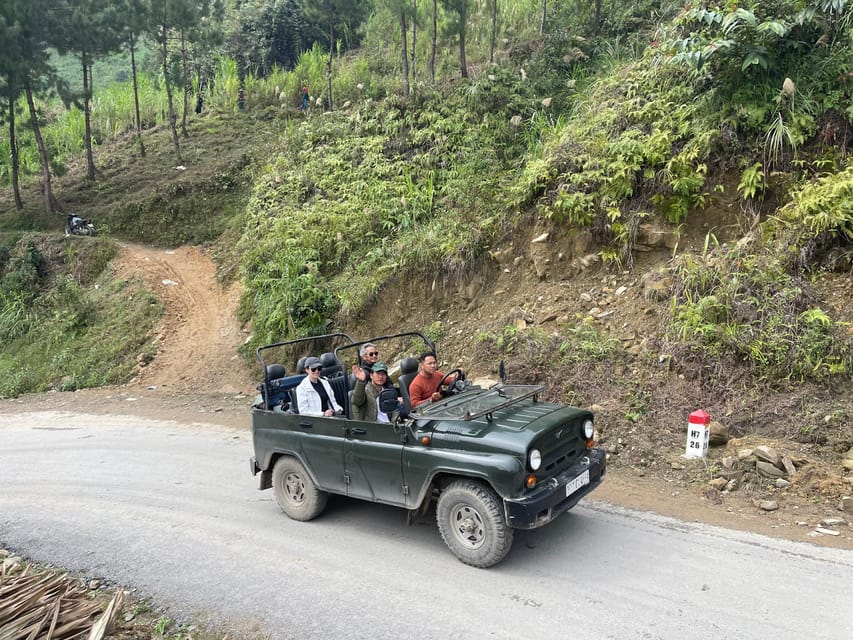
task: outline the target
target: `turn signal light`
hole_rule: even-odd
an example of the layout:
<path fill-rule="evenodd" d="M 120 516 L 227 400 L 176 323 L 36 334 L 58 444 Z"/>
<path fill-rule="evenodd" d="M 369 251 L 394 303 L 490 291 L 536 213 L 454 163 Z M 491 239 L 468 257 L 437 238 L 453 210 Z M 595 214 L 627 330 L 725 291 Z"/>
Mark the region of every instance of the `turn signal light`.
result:
<path fill-rule="evenodd" d="M 531 474 L 527 476 L 526 480 L 526 484 L 528 488 L 533 488 L 536 484 L 536 476 L 533 474 Z"/>
<path fill-rule="evenodd" d="M 595 444 L 595 440 L 594 439 L 590 439 L 586 441 L 586 445 L 589 449 L 593 448 Z"/>
<path fill-rule="evenodd" d="M 431 443 L 430 437 L 425 435 L 421 437 L 420 441 L 423 446 L 427 446 Z"/>

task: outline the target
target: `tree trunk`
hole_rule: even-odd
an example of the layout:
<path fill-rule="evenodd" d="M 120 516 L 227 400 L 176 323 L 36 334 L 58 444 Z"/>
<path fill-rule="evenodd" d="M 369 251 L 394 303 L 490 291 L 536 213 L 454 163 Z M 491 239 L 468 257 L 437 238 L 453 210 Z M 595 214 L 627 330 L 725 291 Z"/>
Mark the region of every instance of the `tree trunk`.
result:
<path fill-rule="evenodd" d="M 137 138 L 140 149 L 141 157 L 145 157 L 146 152 L 143 141 L 141 137 L 141 122 L 138 85 L 136 62 L 135 61 L 135 34 L 131 33 L 130 38 L 130 49 L 132 69 L 132 77 L 135 107 Z"/>
<path fill-rule="evenodd" d="M 169 122 L 172 134 L 173 143 L 179 163 L 181 161 L 180 144 L 177 129 L 177 116 L 174 108 L 173 95 L 169 78 L 168 63 L 167 30 L 166 25 L 162 25 L 161 48 L 161 53 L 163 57 L 163 65 L 164 85 L 166 89 L 167 97 Z"/>
<path fill-rule="evenodd" d="M 330 44 L 329 55 L 327 62 L 327 99 L 328 103 L 327 108 L 329 111 L 333 110 L 332 89 L 332 66 L 334 50 L 334 27 L 330 22 L 329 29 Z"/>
<path fill-rule="evenodd" d="M 417 0 L 412 0 L 412 37 L 410 53 L 410 63 L 409 68 L 412 81 L 414 82 L 415 78 L 415 68 L 417 33 Z"/>
<path fill-rule="evenodd" d="M 464 24 L 460 31 L 459 36 L 460 58 L 461 78 L 469 78 L 466 57 L 466 30 Z"/>
<path fill-rule="evenodd" d="M 90 182 L 95 182 L 95 170 L 92 147 L 91 116 L 90 112 L 91 102 L 90 70 L 91 68 L 85 50 L 81 55 L 81 60 L 83 75 L 83 86 L 85 137 L 85 145 L 87 161 L 87 177 Z"/>
<path fill-rule="evenodd" d="M 544 36 L 546 26 L 547 4 L 547 0 L 542 0 L 542 9 L 540 25 L 539 34 Z"/>
<path fill-rule="evenodd" d="M 31 119 L 31 123 L 39 152 L 43 182 L 43 194 L 46 213 L 51 214 L 56 213 L 56 205 L 51 185 L 51 180 L 49 162 L 45 145 L 38 122 L 38 118 L 34 103 L 30 81 L 28 77 L 25 82 L 25 91 Z"/>
<path fill-rule="evenodd" d="M 496 44 L 497 22 L 498 9 L 497 4 L 497 0 L 492 0 L 491 5 L 491 32 L 490 37 L 489 60 L 490 65 L 494 62 L 494 56 Z"/>
<path fill-rule="evenodd" d="M 189 104 L 189 77 L 185 34 L 183 27 L 181 30 L 181 51 L 183 74 L 183 84 L 184 88 L 183 93 L 183 108 L 181 128 L 182 130 L 182 135 L 185 139 L 189 138 L 187 127 L 187 115 Z"/>
<path fill-rule="evenodd" d="M 13 87 L 13 78 L 11 73 L 8 78 L 8 86 L 10 91 L 9 98 L 9 135 L 10 149 L 11 177 L 16 209 L 23 210 L 23 205 L 20 193 L 18 172 L 19 168 L 19 160 L 17 146 L 16 133 L 15 112 L 14 108 L 15 102 Z"/>
<path fill-rule="evenodd" d="M 435 66 L 437 43 L 437 4 L 438 0 L 433 0 L 432 22 L 431 43 L 430 55 L 428 65 L 431 83 L 435 83 Z"/>
<path fill-rule="evenodd" d="M 594 5 L 594 32 L 597 36 L 600 30 L 601 12 L 602 4 L 601 0 L 595 0 Z"/>
<path fill-rule="evenodd" d="M 402 69 L 403 91 L 404 97 L 408 98 L 410 94 L 409 72 L 407 44 L 408 31 L 407 27 L 405 10 L 400 12 L 400 24 L 402 40 Z"/>

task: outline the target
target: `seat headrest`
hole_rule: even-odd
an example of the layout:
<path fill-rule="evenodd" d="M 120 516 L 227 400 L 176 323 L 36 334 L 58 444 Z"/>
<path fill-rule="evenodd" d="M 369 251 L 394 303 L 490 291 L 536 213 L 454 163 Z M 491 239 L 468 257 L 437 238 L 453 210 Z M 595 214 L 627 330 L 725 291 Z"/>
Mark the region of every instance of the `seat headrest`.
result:
<path fill-rule="evenodd" d="M 267 380 L 273 380 L 285 377 L 286 374 L 284 366 L 280 364 L 271 364 L 266 367 Z"/>
<path fill-rule="evenodd" d="M 401 369 L 401 374 L 404 375 L 418 372 L 419 363 L 416 357 L 409 357 L 403 358 L 400 365 Z"/>
<path fill-rule="evenodd" d="M 302 356 L 297 362 L 296 369 L 296 373 L 301 374 L 305 373 L 305 363 L 309 356 Z"/>
<path fill-rule="evenodd" d="M 344 371 L 343 365 L 334 353 L 329 352 L 321 354 L 320 359 L 323 369 L 322 375 L 327 378 L 334 378 L 343 375 Z"/>
<path fill-rule="evenodd" d="M 341 364 L 336 355 L 332 352 L 328 352 L 322 354 L 319 359 L 324 369 L 333 367 Z"/>

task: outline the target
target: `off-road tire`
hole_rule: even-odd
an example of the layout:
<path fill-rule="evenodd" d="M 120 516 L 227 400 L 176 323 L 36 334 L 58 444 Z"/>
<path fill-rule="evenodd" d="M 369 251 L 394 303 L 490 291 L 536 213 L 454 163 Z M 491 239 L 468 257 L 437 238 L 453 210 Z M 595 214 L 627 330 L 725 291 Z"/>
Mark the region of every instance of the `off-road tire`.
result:
<path fill-rule="evenodd" d="M 494 491 L 482 483 L 471 480 L 459 480 L 453 482 L 446 487 L 439 497 L 436 509 L 436 520 L 444 542 L 455 556 L 464 563 L 475 567 L 482 568 L 493 566 L 502 560 L 510 550 L 513 539 L 513 530 L 507 525 L 503 514 L 502 503 Z"/>
<path fill-rule="evenodd" d="M 322 513 L 326 505 L 328 497 L 327 493 L 318 489 L 302 464 L 293 457 L 286 456 L 279 459 L 275 464 L 272 475 L 272 483 L 276 501 L 284 513 L 292 519 L 299 521 L 308 521 L 314 519 Z"/>

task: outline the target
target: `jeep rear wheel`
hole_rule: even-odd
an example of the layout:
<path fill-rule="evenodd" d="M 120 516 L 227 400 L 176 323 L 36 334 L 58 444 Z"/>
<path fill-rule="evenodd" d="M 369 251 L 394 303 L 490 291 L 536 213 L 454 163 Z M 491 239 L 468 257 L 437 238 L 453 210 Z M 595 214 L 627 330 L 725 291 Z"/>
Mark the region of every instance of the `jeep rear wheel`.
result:
<path fill-rule="evenodd" d="M 461 480 L 454 482 L 447 486 L 440 496 L 436 508 L 436 517 L 438 526 L 444 541 L 454 555 L 465 564 L 481 568 L 493 566 L 505 557 L 512 545 L 513 531 L 506 523 L 503 514 L 500 499 L 490 488 L 476 481 Z"/>
<path fill-rule="evenodd" d="M 307 521 L 315 518 L 321 514 L 325 507 L 327 500 L 327 493 L 318 489 L 302 464 L 293 457 L 282 457 L 276 463 L 273 469 L 272 478 L 273 489 L 277 503 L 284 513 L 292 519 L 300 521 Z"/>

